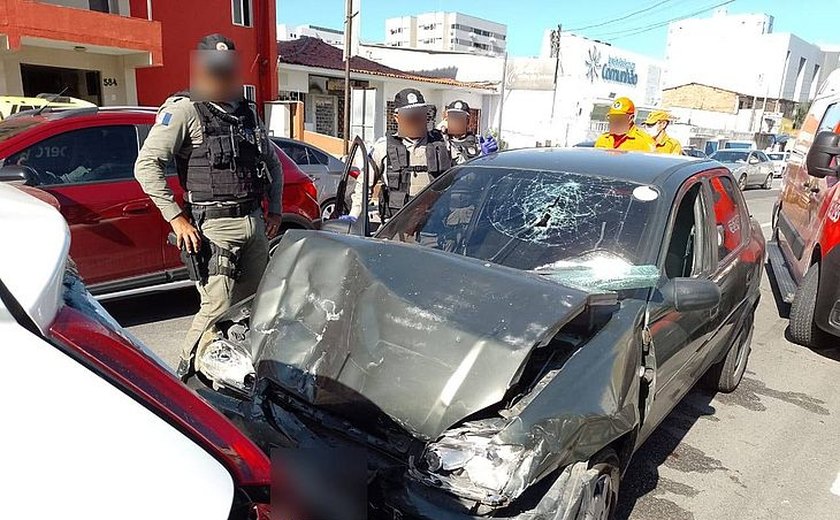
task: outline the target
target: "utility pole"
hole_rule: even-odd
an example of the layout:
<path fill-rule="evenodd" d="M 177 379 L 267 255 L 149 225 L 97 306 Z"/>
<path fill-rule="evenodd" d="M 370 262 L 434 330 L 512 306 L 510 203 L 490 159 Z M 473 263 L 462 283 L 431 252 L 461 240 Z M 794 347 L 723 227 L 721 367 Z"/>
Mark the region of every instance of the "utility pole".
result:
<path fill-rule="evenodd" d="M 353 0 L 346 0 L 345 13 L 345 27 L 344 50 L 345 67 L 344 70 L 344 108 L 343 119 L 344 123 L 343 140 L 344 155 L 349 154 L 350 116 L 351 93 L 350 78 L 350 60 L 352 56 L 352 25 L 353 17 L 358 13 L 353 13 Z"/>
<path fill-rule="evenodd" d="M 504 105 L 506 93 L 507 81 L 507 74 L 508 52 L 506 51 L 504 55 L 501 88 L 501 97 L 499 105 L 498 131 L 498 139 L 501 144 L 502 141 L 502 128 L 504 109 Z"/>
<path fill-rule="evenodd" d="M 562 24 L 558 24 L 557 29 L 551 31 L 551 56 L 555 57 L 555 65 L 553 87 L 553 93 L 551 115 L 552 128 L 554 121 L 556 104 L 558 80 L 560 65 L 560 44 L 562 28 Z"/>

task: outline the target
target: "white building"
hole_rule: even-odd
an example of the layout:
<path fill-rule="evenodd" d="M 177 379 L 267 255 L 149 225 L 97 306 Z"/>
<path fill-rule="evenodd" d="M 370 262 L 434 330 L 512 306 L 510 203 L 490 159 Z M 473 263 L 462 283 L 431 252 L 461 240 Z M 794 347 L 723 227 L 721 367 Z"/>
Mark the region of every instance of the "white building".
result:
<path fill-rule="evenodd" d="M 832 70 L 826 70 L 826 58 L 822 49 L 792 34 L 773 32 L 773 17 L 765 14 L 730 14 L 721 9 L 708 18 L 685 19 L 669 24 L 663 81 L 665 88 L 694 83 L 700 83 L 750 96 L 790 100 L 796 102 L 806 102 L 814 97 L 820 84 Z"/>
<path fill-rule="evenodd" d="M 639 113 L 638 118 L 645 117 L 650 108 L 658 105 L 660 98 L 662 61 L 571 33 L 561 33 L 558 59 L 551 56 L 550 31 L 546 31 L 541 56 L 537 58 L 511 58 L 508 62 L 503 114 L 503 137 L 514 147 L 541 145 L 569 146 L 595 137 L 606 129 L 606 112 L 616 97 L 627 96 L 633 100 Z"/>
<path fill-rule="evenodd" d="M 470 52 L 478 54 L 503 55 L 506 50 L 506 39 L 507 29 L 506 25 L 455 12 L 431 12 L 422 14 L 386 19 L 385 24 L 385 44 L 390 46 L 434 50 L 444 50 Z"/>
<path fill-rule="evenodd" d="M 350 62 L 351 74 L 351 136 L 360 135 L 369 143 L 386 134 L 395 132 L 394 99 L 397 92 L 408 87 L 417 89 L 434 108 L 430 112 L 429 126 L 437 124 L 443 116 L 443 107 L 455 100 L 464 100 L 470 105 L 476 132 L 485 133 L 491 126 L 499 98 L 495 86 L 456 80 L 445 76 L 432 77 L 396 68 L 366 58 L 363 46 L 362 55 L 353 57 Z M 303 37 L 299 39 L 279 42 L 279 99 L 286 101 L 302 101 L 304 110 L 304 129 L 309 132 L 336 137 L 344 137 L 342 114 L 344 110 L 344 64 L 341 50 L 315 38 Z M 402 59 L 404 65 L 410 60 Z"/>
<path fill-rule="evenodd" d="M 344 44 L 344 32 L 340 30 L 307 24 L 295 26 L 289 26 L 286 24 L 277 24 L 277 39 L 281 41 L 295 40 L 303 36 L 315 38 L 319 39 L 331 45 L 343 48 Z"/>

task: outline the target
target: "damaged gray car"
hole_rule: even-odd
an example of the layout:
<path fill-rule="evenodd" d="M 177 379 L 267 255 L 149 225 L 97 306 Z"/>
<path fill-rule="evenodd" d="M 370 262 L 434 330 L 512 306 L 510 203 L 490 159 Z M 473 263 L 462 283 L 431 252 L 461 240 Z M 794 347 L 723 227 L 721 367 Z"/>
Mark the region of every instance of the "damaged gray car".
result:
<path fill-rule="evenodd" d="M 255 297 L 234 307 L 207 330 L 208 345 L 196 353 L 190 384 L 232 419 L 266 452 L 276 448 L 356 447 L 366 449 L 368 514 L 375 519 L 609 519 L 614 515 L 621 475 L 638 447 L 698 380 L 717 391 L 734 391 L 747 366 L 765 249 L 764 239 L 729 171 L 713 161 L 579 149 L 512 150 L 474 160 L 439 177 L 370 238 L 364 221 L 350 233 L 289 231 L 277 247 Z"/>

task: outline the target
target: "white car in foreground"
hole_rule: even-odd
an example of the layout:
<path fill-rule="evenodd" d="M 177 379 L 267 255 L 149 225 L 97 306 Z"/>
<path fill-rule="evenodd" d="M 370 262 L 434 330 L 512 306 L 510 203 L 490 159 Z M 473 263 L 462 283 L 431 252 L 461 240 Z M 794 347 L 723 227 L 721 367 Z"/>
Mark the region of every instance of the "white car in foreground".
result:
<path fill-rule="evenodd" d="M 0 400 L 4 418 L 0 441 L 5 450 L 0 470 L 1 481 L 0 518 L 171 519 L 199 518 L 209 520 L 268 518 L 268 491 L 271 469 L 267 458 L 224 417 L 180 382 L 109 316 L 90 296 L 79 279 L 66 269 L 70 235 L 62 216 L 53 207 L 9 185 L 0 185 L 0 239 L 5 251 L 0 257 L 0 348 L 3 354 Z"/>

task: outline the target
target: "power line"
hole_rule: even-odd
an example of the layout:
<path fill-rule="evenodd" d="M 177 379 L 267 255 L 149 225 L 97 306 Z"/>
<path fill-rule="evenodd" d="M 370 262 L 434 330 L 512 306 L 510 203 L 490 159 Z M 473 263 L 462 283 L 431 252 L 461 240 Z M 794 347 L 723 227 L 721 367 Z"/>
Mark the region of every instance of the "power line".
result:
<path fill-rule="evenodd" d="M 644 26 L 605 33 L 597 36 L 592 36 L 592 38 L 597 39 L 615 40 L 644 33 L 667 25 L 674 22 L 702 14 L 706 12 L 735 2 L 737 0 L 727 0 L 711 6 L 710 6 L 694 12 L 682 15 L 663 21 Z"/>
<path fill-rule="evenodd" d="M 611 19 L 601 22 L 589 25 L 568 29 L 571 32 L 580 31 L 593 28 L 601 27 L 615 22 L 622 21 L 626 19 L 646 12 L 668 3 L 673 0 L 660 0 L 659 2 L 642 9 L 628 13 L 616 18 Z"/>

